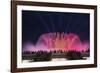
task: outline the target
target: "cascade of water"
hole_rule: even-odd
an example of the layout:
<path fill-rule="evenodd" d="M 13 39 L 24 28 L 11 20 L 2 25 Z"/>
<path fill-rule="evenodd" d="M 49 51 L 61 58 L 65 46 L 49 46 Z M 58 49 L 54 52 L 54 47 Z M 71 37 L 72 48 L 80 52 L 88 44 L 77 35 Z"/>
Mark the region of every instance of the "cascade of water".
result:
<path fill-rule="evenodd" d="M 36 45 L 34 45 L 30 43 L 26 44 L 23 48 L 23 51 L 40 51 L 38 50 L 47 51 L 57 50 L 68 51 L 81 51 L 79 52 L 83 51 L 87 51 L 89 48 L 89 42 L 82 42 L 78 36 L 79 35 L 77 35 L 73 33 L 68 33 L 70 34 L 65 33 L 61 33 L 57 32 L 58 33 L 48 33 L 41 35 L 39 39 L 38 40 Z"/>

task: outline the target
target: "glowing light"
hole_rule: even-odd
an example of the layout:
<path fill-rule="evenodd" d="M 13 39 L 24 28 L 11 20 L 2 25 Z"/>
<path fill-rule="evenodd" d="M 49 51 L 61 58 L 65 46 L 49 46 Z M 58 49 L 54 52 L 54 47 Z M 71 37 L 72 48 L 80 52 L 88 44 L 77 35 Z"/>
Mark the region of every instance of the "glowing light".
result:
<path fill-rule="evenodd" d="M 70 34 L 64 33 L 60 33 L 56 32 L 58 33 L 48 33 L 41 35 L 39 39 L 38 40 L 36 45 L 30 44 L 32 43 L 26 43 L 28 44 L 24 45 L 23 50 L 26 51 L 40 51 L 38 50 L 47 51 L 57 50 L 68 51 L 81 51 L 79 52 L 83 51 L 87 51 L 89 48 L 89 42 L 83 42 L 79 39 L 78 35 L 77 35 L 73 33 L 68 33 Z"/>

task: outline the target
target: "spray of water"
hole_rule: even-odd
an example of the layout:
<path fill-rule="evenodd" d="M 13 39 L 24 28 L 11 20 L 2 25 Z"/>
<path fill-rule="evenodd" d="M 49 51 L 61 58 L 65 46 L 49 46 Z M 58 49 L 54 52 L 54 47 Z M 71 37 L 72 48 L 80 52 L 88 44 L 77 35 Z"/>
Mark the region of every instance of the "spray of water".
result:
<path fill-rule="evenodd" d="M 23 47 L 23 51 L 40 51 L 38 50 L 47 51 L 57 50 L 68 51 L 79 51 L 80 52 L 89 50 L 89 42 L 82 42 L 78 36 L 77 34 L 72 33 L 66 34 L 68 33 L 62 33 L 56 32 L 58 33 L 48 33 L 41 35 L 37 42 L 37 44 L 35 45 L 31 43 L 26 43 Z"/>

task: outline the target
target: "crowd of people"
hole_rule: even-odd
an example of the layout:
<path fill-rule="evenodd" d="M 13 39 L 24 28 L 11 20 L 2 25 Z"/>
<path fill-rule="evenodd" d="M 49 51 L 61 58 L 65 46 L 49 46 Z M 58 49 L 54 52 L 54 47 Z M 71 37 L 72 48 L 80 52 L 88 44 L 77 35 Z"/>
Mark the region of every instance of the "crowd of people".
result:
<path fill-rule="evenodd" d="M 64 57 L 68 60 L 77 60 L 77 59 L 83 59 L 84 55 L 83 55 L 84 53 L 88 53 L 89 54 L 89 51 L 85 51 L 85 52 L 83 51 L 83 52 L 78 52 L 78 51 L 62 51 L 62 50 L 53 50 L 53 51 L 42 51 L 42 50 L 39 50 L 39 51 L 32 51 L 32 52 L 29 52 L 27 51 L 27 52 L 23 52 L 23 54 L 22 55 L 23 57 L 22 57 L 23 59 L 30 59 L 34 61 L 49 61 L 52 60 L 52 58 L 55 54 L 59 54 L 58 56 L 61 55 L 63 53 L 67 56 Z M 89 55 L 86 55 L 86 56 L 89 56 Z M 27 58 L 28 57 L 28 58 Z M 29 58 L 30 57 L 30 58 Z"/>

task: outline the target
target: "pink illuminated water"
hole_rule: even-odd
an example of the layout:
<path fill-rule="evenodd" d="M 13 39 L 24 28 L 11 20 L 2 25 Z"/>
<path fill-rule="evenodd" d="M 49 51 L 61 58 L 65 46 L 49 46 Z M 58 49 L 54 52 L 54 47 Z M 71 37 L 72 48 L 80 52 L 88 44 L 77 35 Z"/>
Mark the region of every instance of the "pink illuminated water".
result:
<path fill-rule="evenodd" d="M 79 52 L 83 51 L 87 51 L 89 48 L 89 42 L 82 42 L 78 36 L 79 35 L 77 35 L 73 33 L 68 33 L 70 34 L 64 33 L 48 33 L 41 35 L 38 40 L 36 44 L 37 45 L 31 44 L 33 43 L 28 43 L 24 44 L 23 49 L 23 51 L 37 51 L 41 50 L 46 51 L 58 50 L 67 51 L 81 51 Z"/>

